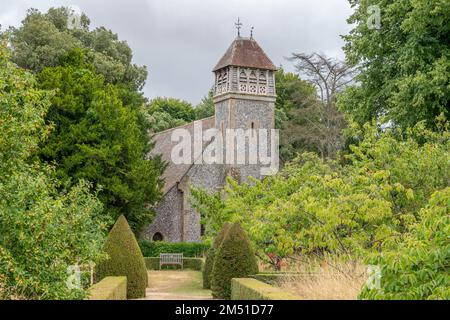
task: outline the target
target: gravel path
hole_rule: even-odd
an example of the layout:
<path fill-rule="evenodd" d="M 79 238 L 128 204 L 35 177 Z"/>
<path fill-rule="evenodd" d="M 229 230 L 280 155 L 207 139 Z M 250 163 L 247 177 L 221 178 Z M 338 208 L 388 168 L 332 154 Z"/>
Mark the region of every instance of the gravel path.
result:
<path fill-rule="evenodd" d="M 141 300 L 207 300 L 212 299 L 210 290 L 206 290 L 202 288 L 202 276 L 201 272 L 189 270 L 166 270 L 162 271 L 153 270 L 148 271 L 149 285 L 146 291 L 146 298 Z"/>

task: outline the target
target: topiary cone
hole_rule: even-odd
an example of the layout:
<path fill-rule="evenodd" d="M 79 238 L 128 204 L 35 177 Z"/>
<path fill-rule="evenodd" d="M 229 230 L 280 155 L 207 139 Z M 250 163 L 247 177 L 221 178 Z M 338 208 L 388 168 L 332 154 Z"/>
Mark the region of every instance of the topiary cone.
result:
<path fill-rule="evenodd" d="M 127 276 L 127 299 L 144 298 L 148 283 L 147 272 L 144 259 L 135 237 L 125 217 L 121 215 L 116 222 L 109 234 L 104 247 L 104 251 L 109 255 L 108 259 L 102 262 L 97 266 L 96 271 L 97 279 L 100 280 L 108 276 Z"/>
<path fill-rule="evenodd" d="M 230 223 L 226 222 L 222 227 L 222 228 L 216 236 L 210 249 L 208 250 L 203 270 L 203 289 L 211 289 L 211 275 L 214 262 L 215 255 L 217 250 L 223 241 L 231 225 Z"/>
<path fill-rule="evenodd" d="M 231 295 L 231 279 L 247 277 L 250 275 L 258 273 L 258 268 L 257 261 L 249 240 L 239 223 L 234 223 L 229 229 L 223 241 L 219 247 L 216 253 L 212 270 L 211 285 L 212 294 L 214 298 L 225 299 L 230 299 Z"/>

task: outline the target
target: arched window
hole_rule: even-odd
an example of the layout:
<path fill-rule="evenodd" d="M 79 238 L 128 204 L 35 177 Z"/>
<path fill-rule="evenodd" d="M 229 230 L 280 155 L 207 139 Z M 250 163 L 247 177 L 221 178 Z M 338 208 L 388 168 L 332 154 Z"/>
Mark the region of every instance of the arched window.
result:
<path fill-rule="evenodd" d="M 205 225 L 203 224 L 200 225 L 201 229 L 200 227 L 200 232 L 201 236 L 204 236 L 205 234 Z"/>
<path fill-rule="evenodd" d="M 243 69 L 240 73 L 239 78 L 239 90 L 243 92 L 246 92 L 247 90 L 247 75 Z"/>
<path fill-rule="evenodd" d="M 224 70 L 222 76 L 222 92 L 224 92 L 228 90 L 228 74 L 227 70 Z"/>
<path fill-rule="evenodd" d="M 225 84 L 226 83 L 228 78 L 228 74 L 226 70 L 225 70 L 222 75 L 222 80 L 223 78 L 222 82 Z"/>
<path fill-rule="evenodd" d="M 249 80 L 251 83 L 256 83 L 257 81 L 257 79 L 255 71 L 251 71 L 250 75 Z"/>
<path fill-rule="evenodd" d="M 162 241 L 164 240 L 163 235 L 159 232 L 157 232 L 153 235 L 152 240 L 156 242 Z"/>
<path fill-rule="evenodd" d="M 259 83 L 262 84 L 266 84 L 267 82 L 265 72 L 261 72 L 259 76 Z"/>
<path fill-rule="evenodd" d="M 247 80 L 247 76 L 245 72 L 246 71 L 241 71 L 240 74 L 239 78 L 241 82 L 246 82 Z"/>

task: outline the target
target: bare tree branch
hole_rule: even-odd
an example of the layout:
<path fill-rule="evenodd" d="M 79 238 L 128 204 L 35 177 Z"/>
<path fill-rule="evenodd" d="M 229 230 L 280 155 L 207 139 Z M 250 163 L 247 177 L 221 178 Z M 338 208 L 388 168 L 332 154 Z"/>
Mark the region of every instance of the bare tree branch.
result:
<path fill-rule="evenodd" d="M 317 95 L 322 102 L 321 104 L 317 105 L 317 111 L 320 116 L 320 123 L 313 126 L 319 132 L 323 135 L 323 142 L 326 151 L 325 156 L 333 157 L 342 145 L 341 132 L 344 126 L 344 120 L 343 116 L 336 107 L 336 101 L 337 95 L 347 86 L 352 83 L 355 77 L 357 70 L 344 62 L 327 57 L 324 53 L 314 53 L 310 54 L 302 53 L 293 53 L 291 57 L 287 58 L 290 62 L 291 60 L 300 76 L 313 85 L 316 89 Z M 306 120 L 312 125 L 314 121 L 305 117 Z"/>

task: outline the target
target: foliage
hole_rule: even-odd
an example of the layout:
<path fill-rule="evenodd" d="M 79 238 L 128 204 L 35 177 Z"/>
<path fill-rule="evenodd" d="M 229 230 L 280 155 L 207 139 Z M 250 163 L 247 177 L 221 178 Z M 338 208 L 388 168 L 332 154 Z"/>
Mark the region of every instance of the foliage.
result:
<path fill-rule="evenodd" d="M 220 231 L 216 236 L 214 240 L 213 244 L 207 253 L 203 270 L 202 274 L 203 278 L 203 289 L 210 289 L 211 285 L 211 276 L 216 254 L 218 249 L 222 243 L 227 234 L 229 230 L 231 225 L 229 223 L 225 223 Z"/>
<path fill-rule="evenodd" d="M 166 98 L 158 97 L 154 99 L 148 104 L 147 109 L 148 118 L 150 125 L 150 130 L 155 133 L 159 132 L 189 123 L 195 120 L 199 120 L 207 117 L 214 116 L 215 108 L 212 98 L 214 94 L 210 91 L 207 96 L 202 99 L 201 103 L 194 107 L 188 102 L 173 98 Z"/>
<path fill-rule="evenodd" d="M 306 123 L 305 128 L 306 132 L 304 133 L 314 144 L 319 154 L 323 157 L 336 157 L 338 152 L 343 148 L 344 144 L 342 131 L 346 125 L 343 113 L 339 111 L 336 105 L 336 101 L 339 94 L 353 81 L 355 70 L 345 62 L 335 59 L 330 58 L 320 53 L 304 54 L 306 53 L 294 53 L 289 60 L 293 62 L 296 69 L 303 78 L 313 86 L 318 96 L 316 100 L 311 100 L 305 110 L 299 110 L 297 117 Z"/>
<path fill-rule="evenodd" d="M 149 116 L 148 117 L 149 125 L 151 132 L 156 133 L 187 124 L 186 120 L 174 118 L 168 113 L 167 112 L 155 111 Z"/>
<path fill-rule="evenodd" d="M 305 81 L 300 79 L 298 75 L 286 72 L 281 68 L 275 73 L 275 80 L 277 96 L 275 114 L 275 127 L 280 130 L 280 156 L 283 161 L 287 162 L 293 159 L 297 153 L 301 153 L 305 151 L 317 151 L 318 147 L 316 144 L 315 137 L 310 131 L 311 124 L 305 119 L 307 114 L 312 114 L 317 101 L 314 87 Z"/>
<path fill-rule="evenodd" d="M 239 278 L 235 279 L 232 279 L 231 286 L 231 300 L 300 300 L 300 297 L 294 295 L 290 293 L 285 291 L 281 288 L 277 286 L 273 286 L 262 282 L 252 278 Z"/>
<path fill-rule="evenodd" d="M 392 249 L 375 254 L 369 258 L 369 262 L 381 267 L 381 288 L 365 288 L 361 294 L 362 299 L 412 299 L 416 300 L 429 299 L 441 299 L 446 300 L 450 299 L 450 276 L 449 272 L 450 250 L 449 236 L 450 232 L 450 187 L 432 194 L 428 206 L 420 210 L 418 223 L 414 224 L 402 242 L 393 241 Z"/>
<path fill-rule="evenodd" d="M 38 73 L 47 67 L 55 67 L 59 65 L 60 60 L 75 48 L 82 48 L 87 49 L 87 60 L 94 66 L 95 72 L 104 76 L 106 82 L 116 84 L 122 84 L 134 91 L 143 88 L 147 75 L 146 66 L 140 67 L 132 63 L 132 52 L 126 41 L 120 41 L 117 35 L 104 27 L 99 27 L 93 30 L 89 30 L 90 20 L 86 15 L 82 14 L 80 28 L 68 28 L 68 21 L 69 9 L 64 7 L 59 8 L 50 8 L 47 13 L 42 13 L 35 9 L 29 9 L 25 18 L 19 28 L 14 28 L 10 30 L 13 49 L 13 60 L 20 66 Z"/>
<path fill-rule="evenodd" d="M 89 288 L 89 300 L 127 300 L 127 278 L 124 276 L 119 276 L 117 277 L 107 277 L 95 284 Z"/>
<path fill-rule="evenodd" d="M 304 154 L 288 165 L 278 175 L 269 177 L 264 180 L 239 185 L 231 179 L 223 194 L 210 194 L 202 189 L 193 191 L 194 205 L 210 226 L 217 226 L 219 221 L 239 221 L 248 233 L 260 257 L 278 268 L 282 259 L 297 253 L 320 255 L 327 253 L 350 256 L 358 256 L 384 248 L 392 238 L 401 238 L 411 224 L 417 221 L 419 209 L 424 207 L 431 193 L 447 186 L 450 178 L 447 168 L 450 155 L 450 134 L 447 129 L 437 133 L 430 132 L 421 124 L 414 129 L 404 132 L 388 130 L 384 132 L 369 124 L 357 135 L 359 144 L 351 146 L 352 153 L 346 156 L 346 163 L 340 164 L 334 161 L 325 161 L 312 154 Z"/>
<path fill-rule="evenodd" d="M 213 100 L 213 90 L 209 91 L 207 96 L 205 96 L 199 104 L 194 108 L 196 117 L 197 120 L 207 118 L 215 115 L 215 106 Z"/>
<path fill-rule="evenodd" d="M 231 295 L 231 280 L 234 278 L 243 278 L 258 272 L 258 267 L 255 255 L 250 242 L 247 236 L 239 223 L 233 223 L 230 227 L 217 251 L 214 261 L 211 279 L 211 288 L 213 297 L 221 299 L 230 299 Z"/>
<path fill-rule="evenodd" d="M 98 265 L 96 271 L 97 280 L 100 280 L 108 276 L 127 276 L 127 295 L 128 299 L 132 299 L 145 297 L 145 292 L 148 284 L 147 273 L 144 258 L 134 235 L 125 217 L 122 214 L 117 220 L 109 235 L 105 244 L 104 250 L 108 254 L 109 258 Z"/>
<path fill-rule="evenodd" d="M 43 118 L 48 110 L 50 93 L 36 88 L 36 83 L 33 77 L 10 62 L 10 56 L 5 44 L 1 42 L 0 47 L 0 192 L 1 196 L 0 207 L 0 299 L 22 298 L 27 299 L 82 299 L 86 294 L 83 288 L 69 288 L 66 283 L 68 276 L 68 267 L 77 264 L 82 265 L 102 259 L 102 247 L 106 225 L 102 212 L 102 205 L 93 194 L 89 193 L 87 183 L 81 182 L 59 193 L 55 190 L 59 183 L 51 178 L 52 169 L 34 160 L 32 156 L 38 148 L 38 144 L 47 136 L 48 129 Z"/>
<path fill-rule="evenodd" d="M 211 193 L 207 192 L 203 189 L 199 188 L 190 188 L 190 193 L 191 195 L 190 200 L 195 209 L 200 213 L 201 217 L 201 225 L 204 225 L 205 231 L 203 238 L 207 241 L 211 241 L 222 228 L 225 223 L 231 221 L 231 216 L 226 214 L 224 210 L 225 206 L 221 193 Z"/>
<path fill-rule="evenodd" d="M 147 77 L 147 71 L 145 66 L 138 66 L 132 63 L 132 52 L 126 41 L 120 41 L 117 35 L 104 27 L 99 27 L 93 30 L 89 29 L 90 19 L 83 13 L 80 20 L 80 26 L 73 28 L 68 28 L 68 16 L 71 9 L 64 7 L 50 8 L 47 13 L 42 13 L 35 9 L 28 10 L 27 15 L 19 28 L 11 28 L 7 33 L 10 38 L 14 61 L 20 66 L 38 73 L 48 67 L 60 66 L 75 49 L 84 50 L 86 62 L 92 66 L 93 72 L 103 76 L 105 83 L 114 84 L 119 98 L 124 106 L 133 110 L 137 117 L 136 121 L 140 131 L 139 137 L 146 146 L 145 152 L 142 157 L 146 155 L 150 149 L 150 138 L 147 132 L 149 126 L 147 118 L 142 109 L 146 100 L 141 91 Z"/>
<path fill-rule="evenodd" d="M 195 112 L 191 104 L 185 101 L 174 98 L 168 98 L 158 97 L 150 101 L 148 108 L 149 115 L 155 112 L 164 112 L 168 114 L 175 119 L 180 119 L 185 121 L 190 122 L 195 120 Z"/>
<path fill-rule="evenodd" d="M 183 269 L 189 269 L 198 271 L 202 271 L 204 263 L 202 258 L 197 258 L 183 257 Z M 160 270 L 160 259 L 159 257 L 145 257 L 144 259 L 148 270 Z M 170 269 L 180 269 L 180 265 L 162 265 L 161 269 L 165 270 Z"/>
<path fill-rule="evenodd" d="M 434 119 L 442 113 L 445 117 L 449 118 L 450 86 L 450 47 L 447 42 L 450 35 L 450 10 L 448 10 L 448 0 L 423 1 L 419 0 L 405 1 L 375 0 L 350 0 L 351 5 L 355 8 L 355 12 L 347 21 L 354 26 L 350 34 L 344 37 L 346 44 L 344 48 L 349 62 L 359 67 L 358 85 L 349 88 L 340 101 L 341 108 L 349 113 L 360 124 L 385 115 L 390 123 L 404 128 L 411 127 L 421 121 L 426 121 L 427 127 L 436 129 Z M 367 23 L 372 13 L 368 7 L 377 5 L 381 11 L 381 29 L 370 29 Z"/>
<path fill-rule="evenodd" d="M 138 242 L 142 252 L 145 257 L 158 257 L 162 253 L 182 253 L 184 257 L 199 257 L 203 256 L 205 252 L 209 249 L 208 245 L 203 243 L 183 242 L 174 243 L 170 242 L 142 240 Z"/>
<path fill-rule="evenodd" d="M 106 211 L 114 220 L 123 212 L 136 232 L 153 218 L 153 212 L 146 206 L 159 200 L 161 183 L 159 176 L 164 168 L 159 157 L 147 160 L 143 158 L 149 148 L 141 137 L 141 129 L 138 123 L 138 111 L 123 105 L 118 87 L 105 83 L 102 76 L 95 73 L 91 64 L 86 61 L 85 52 L 79 49 L 73 49 L 62 61 L 61 66 L 44 69 L 37 77 L 41 88 L 54 91 L 49 112 L 46 117 L 47 122 L 54 127 L 47 141 L 41 145 L 40 156 L 45 161 L 56 164 L 56 176 L 70 185 L 81 179 L 88 180 L 101 190 L 98 195 L 100 200 L 104 203 Z"/>

